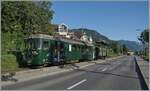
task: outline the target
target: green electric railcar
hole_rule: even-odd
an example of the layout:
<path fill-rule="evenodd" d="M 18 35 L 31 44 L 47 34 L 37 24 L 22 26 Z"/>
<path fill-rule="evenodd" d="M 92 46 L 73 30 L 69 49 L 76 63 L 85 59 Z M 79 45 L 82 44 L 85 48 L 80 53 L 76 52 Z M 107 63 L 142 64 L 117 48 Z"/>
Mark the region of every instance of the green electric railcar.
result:
<path fill-rule="evenodd" d="M 50 61 L 52 54 L 51 50 L 52 52 L 52 50 L 51 46 L 48 45 L 53 44 L 54 44 L 56 40 L 51 36 L 44 35 L 40 34 L 34 34 L 36 35 L 31 35 L 31 36 L 25 39 L 25 50 L 23 51 L 22 60 L 25 62 L 22 62 L 28 65 L 33 65 L 37 66 L 42 65 L 49 63 L 50 63 L 49 59 Z"/>
<path fill-rule="evenodd" d="M 23 63 L 27 64 L 28 65 L 35 66 L 39 66 L 47 64 L 58 64 L 72 62 L 72 61 L 75 62 L 78 60 L 93 60 L 95 57 L 95 53 L 94 46 L 92 44 L 83 42 L 83 41 L 76 40 L 64 38 L 55 37 L 43 34 L 35 34 L 25 39 L 25 50 L 23 52 L 22 57 Z"/>

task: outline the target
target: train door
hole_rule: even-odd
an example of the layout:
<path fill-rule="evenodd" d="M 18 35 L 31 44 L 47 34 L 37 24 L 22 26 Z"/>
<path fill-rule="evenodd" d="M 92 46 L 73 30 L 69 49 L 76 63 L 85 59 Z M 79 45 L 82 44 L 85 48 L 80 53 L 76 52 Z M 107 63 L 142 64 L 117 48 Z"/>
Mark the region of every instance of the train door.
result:
<path fill-rule="evenodd" d="M 60 62 L 63 62 L 65 58 L 64 59 L 65 55 L 65 46 L 63 42 L 62 41 L 59 45 L 59 49 L 60 57 Z"/>
<path fill-rule="evenodd" d="M 59 64 L 63 62 L 64 56 L 64 44 L 59 41 L 55 41 L 55 43 L 54 43 L 52 51 L 53 53 L 52 52 L 53 58 L 53 63 Z"/>
<path fill-rule="evenodd" d="M 95 59 L 98 59 L 99 57 L 100 49 L 97 47 L 95 47 Z"/>
<path fill-rule="evenodd" d="M 43 40 L 42 50 L 43 49 L 41 56 L 42 54 L 43 60 L 43 64 L 48 64 L 49 63 L 50 51 L 49 53 L 50 48 L 49 50 L 50 44 L 48 40 Z"/>
<path fill-rule="evenodd" d="M 53 47 L 53 52 L 52 50 L 53 54 L 53 62 L 54 64 L 59 62 L 59 56 L 58 45 L 58 41 L 55 41 Z"/>

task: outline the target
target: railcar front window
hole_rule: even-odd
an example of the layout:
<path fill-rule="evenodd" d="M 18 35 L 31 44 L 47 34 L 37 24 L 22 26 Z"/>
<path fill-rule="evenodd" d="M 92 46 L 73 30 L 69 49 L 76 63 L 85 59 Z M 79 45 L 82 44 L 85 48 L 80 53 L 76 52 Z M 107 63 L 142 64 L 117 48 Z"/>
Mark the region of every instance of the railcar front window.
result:
<path fill-rule="evenodd" d="M 27 39 L 26 42 L 26 47 L 27 49 L 36 50 L 41 48 L 41 44 L 40 39 Z"/>

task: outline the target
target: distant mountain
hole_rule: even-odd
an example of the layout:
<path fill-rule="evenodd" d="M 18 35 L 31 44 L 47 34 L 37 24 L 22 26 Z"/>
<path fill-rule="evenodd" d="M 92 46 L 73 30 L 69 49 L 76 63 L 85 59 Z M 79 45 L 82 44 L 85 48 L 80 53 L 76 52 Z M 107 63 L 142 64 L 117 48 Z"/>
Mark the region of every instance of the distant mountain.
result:
<path fill-rule="evenodd" d="M 84 28 L 81 28 L 77 29 L 72 29 L 71 31 L 75 33 L 75 34 L 79 39 L 82 35 L 84 31 L 87 35 L 92 37 L 94 41 L 103 41 L 110 42 L 111 40 L 107 37 L 101 34 L 94 30 Z"/>
<path fill-rule="evenodd" d="M 125 44 L 128 49 L 134 51 L 139 51 L 143 49 L 143 47 L 141 43 L 135 41 L 123 40 L 122 40 L 117 41 L 121 44 Z"/>

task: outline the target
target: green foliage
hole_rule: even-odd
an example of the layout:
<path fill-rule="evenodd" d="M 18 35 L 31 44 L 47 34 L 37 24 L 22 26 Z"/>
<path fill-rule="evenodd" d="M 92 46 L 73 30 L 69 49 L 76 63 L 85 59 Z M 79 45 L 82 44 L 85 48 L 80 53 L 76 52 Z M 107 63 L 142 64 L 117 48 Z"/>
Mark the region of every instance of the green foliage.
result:
<path fill-rule="evenodd" d="M 125 44 L 121 45 L 123 46 L 123 53 L 126 54 L 128 50 Z"/>
<path fill-rule="evenodd" d="M 143 59 L 149 61 L 149 55 L 146 55 L 142 58 L 145 58 Z"/>
<path fill-rule="evenodd" d="M 24 35 L 23 34 L 18 32 L 19 33 L 14 32 L 10 33 L 12 32 L 2 32 L 1 35 L 1 41 L 2 39 L 1 43 L 2 42 L 1 46 L 2 50 L 2 54 L 8 54 L 9 51 L 16 50 L 23 50 L 25 46 L 24 45 Z"/>
<path fill-rule="evenodd" d="M 16 61 L 16 57 L 13 55 L 2 55 L 1 67 L 2 69 L 1 68 L 2 72 L 14 71 L 18 69 L 18 66 Z"/>
<path fill-rule="evenodd" d="M 145 42 L 149 43 L 149 29 L 145 29 L 143 32 L 142 31 L 139 39 L 142 43 L 146 43 Z"/>
<path fill-rule="evenodd" d="M 136 41 L 123 40 L 119 40 L 118 43 L 121 45 L 125 44 L 125 46 L 126 46 L 128 50 L 134 51 L 138 51 L 142 50 L 143 45 L 140 43 L 139 43 Z"/>
<path fill-rule="evenodd" d="M 50 11 L 51 3 L 52 2 L 44 1 L 35 2 L 29 1 L 12 1 L 14 2 L 8 1 L 2 1 L 2 32 L 6 32 L 10 31 L 10 32 L 14 31 L 26 33 L 39 32 L 44 32 L 51 31 L 48 28 L 49 25 L 53 15 L 53 11 L 51 9 Z"/>
<path fill-rule="evenodd" d="M 136 51 L 135 50 L 134 55 L 139 55 L 139 53 L 140 52 Z"/>
<path fill-rule="evenodd" d="M 148 49 L 149 51 L 148 45 L 149 47 L 149 29 L 145 29 L 142 33 L 141 31 L 140 38 L 137 38 L 144 44 L 145 48 L 143 48 L 143 51 L 141 52 L 141 56 L 142 54 L 147 61 L 148 59 L 149 53 Z"/>
<path fill-rule="evenodd" d="M 112 42 L 110 45 L 113 51 L 113 52 L 118 54 L 119 52 L 118 43 L 116 42 Z"/>

